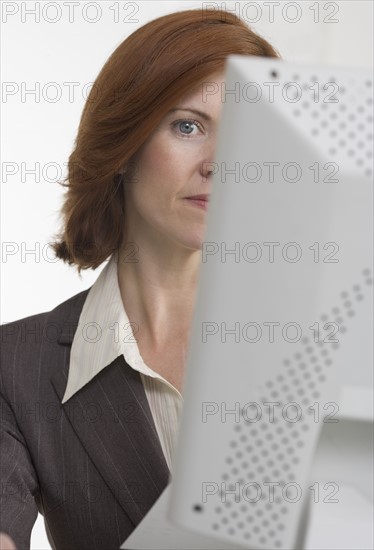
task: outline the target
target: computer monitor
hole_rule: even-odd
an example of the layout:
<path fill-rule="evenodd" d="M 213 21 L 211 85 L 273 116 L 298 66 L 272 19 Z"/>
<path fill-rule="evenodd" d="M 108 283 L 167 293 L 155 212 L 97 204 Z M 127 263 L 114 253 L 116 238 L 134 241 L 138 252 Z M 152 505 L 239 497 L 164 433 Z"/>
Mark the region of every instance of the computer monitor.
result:
<path fill-rule="evenodd" d="M 227 59 L 224 88 L 212 85 L 208 92 L 222 94 L 223 105 L 219 128 L 211 196 L 202 251 L 197 295 L 191 329 L 184 388 L 184 399 L 174 466 L 168 487 L 121 548 L 182 548 L 313 549 L 373 548 L 373 303 L 373 84 L 370 71 L 293 63 L 250 56 L 231 55 Z"/>

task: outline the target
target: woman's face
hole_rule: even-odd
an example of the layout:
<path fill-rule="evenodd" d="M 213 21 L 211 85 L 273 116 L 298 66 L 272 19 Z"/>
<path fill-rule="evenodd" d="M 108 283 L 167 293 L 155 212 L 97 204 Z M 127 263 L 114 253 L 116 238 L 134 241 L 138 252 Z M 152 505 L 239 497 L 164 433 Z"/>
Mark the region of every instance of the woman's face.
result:
<path fill-rule="evenodd" d="M 203 94 L 201 84 L 179 101 L 174 110 L 167 113 L 159 125 L 144 144 L 136 158 L 135 176 L 125 183 L 126 217 L 126 240 L 139 243 L 147 239 L 193 250 L 201 249 L 203 240 L 207 213 L 207 209 L 197 205 L 186 197 L 202 194 L 210 194 L 212 190 L 212 176 L 207 173 L 212 169 L 218 125 L 221 108 L 221 86 L 224 81 L 224 72 L 216 72 L 204 79 L 204 84 L 214 82 L 215 94 Z M 212 90 L 213 85 L 207 89 Z"/>

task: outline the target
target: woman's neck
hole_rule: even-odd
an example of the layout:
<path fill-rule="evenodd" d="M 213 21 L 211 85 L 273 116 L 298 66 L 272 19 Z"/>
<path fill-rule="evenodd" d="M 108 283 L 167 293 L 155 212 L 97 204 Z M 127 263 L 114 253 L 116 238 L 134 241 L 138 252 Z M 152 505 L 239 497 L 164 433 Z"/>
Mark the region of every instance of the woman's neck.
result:
<path fill-rule="evenodd" d="M 201 254 L 199 250 L 169 250 L 169 256 L 164 246 L 162 254 L 147 246 L 135 246 L 129 244 L 119 250 L 118 257 L 118 281 L 121 295 L 125 310 L 130 321 L 136 324 L 139 334 L 146 335 L 148 343 L 155 349 L 163 349 L 172 337 L 183 339 L 184 334 L 188 337 L 194 306 L 196 293 Z"/>

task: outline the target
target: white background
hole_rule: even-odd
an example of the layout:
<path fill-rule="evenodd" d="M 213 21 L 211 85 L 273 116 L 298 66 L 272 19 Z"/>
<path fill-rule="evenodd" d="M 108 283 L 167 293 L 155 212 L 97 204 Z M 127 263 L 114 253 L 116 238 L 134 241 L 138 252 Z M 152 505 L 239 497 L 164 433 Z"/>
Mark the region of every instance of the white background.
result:
<path fill-rule="evenodd" d="M 319 16 L 316 22 L 316 2 L 290 2 L 283 0 L 274 3 L 274 22 L 269 19 L 269 8 L 262 2 L 232 2 L 162 1 L 118 2 L 109 0 L 98 2 L 82 2 L 75 8 L 73 22 L 69 21 L 69 2 L 6 2 L 2 2 L 2 126 L 1 239 L 2 248 L 1 263 L 1 323 L 7 322 L 52 309 L 61 302 L 92 285 L 105 264 L 94 271 L 84 271 L 80 280 L 75 269 L 55 260 L 48 245 L 59 227 L 59 210 L 62 204 L 63 188 L 55 182 L 66 176 L 66 163 L 72 148 L 85 98 L 85 86 L 92 82 L 111 53 L 126 37 L 148 21 L 167 13 L 211 4 L 234 11 L 275 46 L 285 61 L 298 61 L 317 64 L 353 67 L 373 67 L 373 1 L 350 0 L 334 2 L 319 2 Z M 50 549 L 44 529 L 43 518 L 39 515 L 32 533 L 31 550 Z M 36 162 L 40 164 L 40 182 L 28 170 L 35 169 Z M 22 89 L 34 90 L 39 82 L 40 94 L 22 94 Z M 78 83 L 69 99 L 68 81 Z M 28 12 L 40 10 L 40 20 L 36 22 L 36 15 Z M 56 90 L 61 90 L 60 100 L 54 101 Z M 297 17 L 298 8 L 301 18 L 293 22 Z M 45 86 L 53 81 L 54 87 Z M 329 17 L 336 22 L 328 22 Z"/>

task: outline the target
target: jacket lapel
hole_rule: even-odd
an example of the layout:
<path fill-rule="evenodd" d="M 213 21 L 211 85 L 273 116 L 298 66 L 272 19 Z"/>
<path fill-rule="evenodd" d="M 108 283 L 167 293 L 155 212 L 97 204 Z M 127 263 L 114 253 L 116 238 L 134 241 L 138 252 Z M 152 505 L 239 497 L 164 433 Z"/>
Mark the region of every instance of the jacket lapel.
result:
<path fill-rule="evenodd" d="M 170 481 L 170 472 L 165 459 L 139 372 L 128 366 L 122 354 L 97 374 L 93 379 L 61 406 L 74 430 L 92 461 L 124 510 L 136 526 L 156 501 Z M 71 298 L 71 310 L 63 321 L 58 343 L 70 347 L 78 324 L 79 316 L 88 293 L 89 289 Z M 65 363 L 50 379 L 61 403 L 65 392 L 68 377 L 70 350 L 65 355 Z"/>

